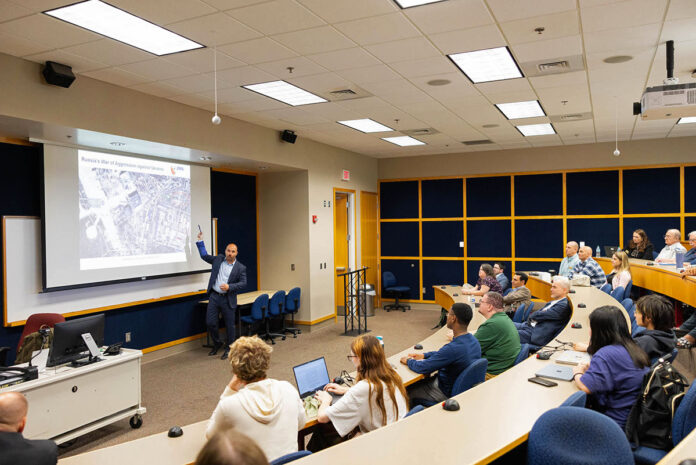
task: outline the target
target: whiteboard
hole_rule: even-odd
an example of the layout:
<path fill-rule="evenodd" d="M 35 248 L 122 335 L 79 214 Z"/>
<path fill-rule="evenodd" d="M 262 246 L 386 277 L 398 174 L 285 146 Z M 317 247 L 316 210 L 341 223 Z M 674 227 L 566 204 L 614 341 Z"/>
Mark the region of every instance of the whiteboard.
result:
<path fill-rule="evenodd" d="M 21 326 L 32 313 L 60 313 L 67 317 L 76 315 L 113 309 L 130 305 L 151 303 L 160 300 L 205 292 L 210 273 L 202 273 L 68 290 L 42 293 L 41 221 L 35 217 L 4 216 L 3 220 L 4 326 Z"/>

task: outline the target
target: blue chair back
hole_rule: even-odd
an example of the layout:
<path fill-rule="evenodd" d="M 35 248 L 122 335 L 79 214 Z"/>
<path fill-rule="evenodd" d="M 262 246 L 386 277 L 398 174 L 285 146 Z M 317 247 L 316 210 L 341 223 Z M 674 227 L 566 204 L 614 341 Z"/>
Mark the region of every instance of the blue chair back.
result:
<path fill-rule="evenodd" d="M 654 250 L 652 254 L 653 256 L 653 260 L 656 260 L 659 255 L 659 253 L 655 251 Z"/>
<path fill-rule="evenodd" d="M 251 308 L 251 318 L 255 321 L 262 321 L 265 315 L 265 311 L 268 309 L 269 303 L 269 298 L 267 294 L 263 294 L 256 298 Z"/>
<path fill-rule="evenodd" d="M 633 453 L 625 434 L 614 420 L 593 410 L 577 407 L 559 407 L 543 413 L 535 423 L 529 435 L 527 458 L 527 465 L 545 465 L 549 464 L 582 465 L 593 463 L 601 463 L 607 465 L 634 465 Z"/>
<path fill-rule="evenodd" d="M 601 288 L 601 290 L 608 294 L 610 294 L 612 290 L 612 288 L 611 284 L 607 283 L 605 283 Z"/>
<path fill-rule="evenodd" d="M 624 287 L 622 286 L 618 286 L 618 287 L 611 291 L 610 295 L 615 299 L 620 302 L 624 299 Z"/>
<path fill-rule="evenodd" d="M 632 285 L 632 280 L 630 280 L 627 284 L 625 288 L 624 294 L 624 298 L 629 298 L 631 297 Z"/>
<path fill-rule="evenodd" d="M 521 348 L 514 362 L 514 366 L 520 363 L 528 358 L 529 354 L 530 345 L 527 343 L 523 343 L 522 345 L 521 343 Z"/>
<path fill-rule="evenodd" d="M 503 293 L 503 296 L 507 296 L 510 292 L 512 292 L 513 289 L 509 287 L 510 288 L 505 289 Z"/>
<path fill-rule="evenodd" d="M 534 302 L 530 302 L 527 306 L 527 307 L 523 316 L 523 321 L 526 321 L 531 313 L 533 308 L 534 308 Z"/>
<path fill-rule="evenodd" d="M 586 403 L 587 395 L 582 391 L 577 391 L 567 398 L 561 405 L 562 406 L 585 407 Z"/>
<path fill-rule="evenodd" d="M 631 322 L 631 334 L 633 338 L 638 334 L 646 330 L 646 328 L 638 325 L 635 318 L 635 308 L 636 308 L 635 304 L 632 300 L 627 311 Z M 629 298 L 624 300 L 630 300 Z"/>
<path fill-rule="evenodd" d="M 452 391 L 452 397 L 466 391 L 476 385 L 485 381 L 485 376 L 488 364 L 488 359 L 481 358 L 472 363 L 464 370 L 460 374 L 455 381 Z"/>
<path fill-rule="evenodd" d="M 411 409 L 405 416 L 406 417 L 410 416 L 416 413 L 423 411 L 426 408 L 422 405 L 417 405 Z"/>
<path fill-rule="evenodd" d="M 284 309 L 284 313 L 294 313 L 298 311 L 300 306 L 301 289 L 299 287 L 295 287 L 288 292 L 286 296 Z"/>
<path fill-rule="evenodd" d="M 274 460 L 270 462 L 270 465 L 281 465 L 289 463 L 293 461 L 307 456 L 312 454 L 312 452 L 307 450 L 298 451 L 289 453 Z"/>
<path fill-rule="evenodd" d="M 273 317 L 277 317 L 281 315 L 284 305 L 286 298 L 285 291 L 281 290 L 273 294 L 274 295 L 270 298 L 269 305 L 269 315 Z"/>
<path fill-rule="evenodd" d="M 524 321 L 523 319 L 526 306 L 527 305 L 521 304 L 516 310 L 513 316 L 513 322 L 521 323 Z"/>
<path fill-rule="evenodd" d="M 393 273 L 389 271 L 384 271 L 382 275 L 382 285 L 384 289 L 395 286 L 397 283 L 396 279 Z"/>
<path fill-rule="evenodd" d="M 626 312 L 629 313 L 632 305 L 634 304 L 633 300 L 629 298 L 626 298 L 621 301 L 621 305 L 625 308 Z"/>
<path fill-rule="evenodd" d="M 672 434 L 673 444 L 676 445 L 696 427 L 696 388 L 694 387 L 696 384 L 692 382 L 691 386 L 683 398 L 675 413 L 672 425 Z"/>

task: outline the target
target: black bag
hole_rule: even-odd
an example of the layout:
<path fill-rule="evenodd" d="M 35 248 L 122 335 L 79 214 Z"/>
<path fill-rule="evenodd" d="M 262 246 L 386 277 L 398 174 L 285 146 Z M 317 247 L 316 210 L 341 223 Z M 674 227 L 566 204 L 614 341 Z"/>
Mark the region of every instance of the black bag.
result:
<path fill-rule="evenodd" d="M 634 447 L 645 446 L 657 449 L 668 450 L 672 448 L 672 423 L 675 412 L 685 393 L 689 382 L 669 363 L 660 358 L 644 376 L 640 394 L 630 413 L 626 424 L 625 431 L 629 441 L 633 443 Z"/>

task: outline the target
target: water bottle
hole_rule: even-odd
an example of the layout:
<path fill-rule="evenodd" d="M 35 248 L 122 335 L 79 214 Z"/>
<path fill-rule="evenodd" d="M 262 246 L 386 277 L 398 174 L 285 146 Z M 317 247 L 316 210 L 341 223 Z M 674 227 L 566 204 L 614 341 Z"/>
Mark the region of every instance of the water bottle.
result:
<path fill-rule="evenodd" d="M 601 252 L 599 244 L 596 248 L 596 257 L 600 257 L 601 256 Z"/>
<path fill-rule="evenodd" d="M 376 336 L 376 337 L 380 343 L 380 344 L 383 350 L 384 348 L 383 336 Z"/>

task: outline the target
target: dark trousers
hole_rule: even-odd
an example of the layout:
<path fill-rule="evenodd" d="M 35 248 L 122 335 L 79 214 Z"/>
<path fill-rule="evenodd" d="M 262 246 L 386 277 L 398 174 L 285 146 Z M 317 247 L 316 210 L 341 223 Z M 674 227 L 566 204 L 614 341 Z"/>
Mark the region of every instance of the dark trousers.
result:
<path fill-rule="evenodd" d="M 206 325 L 211 339 L 215 345 L 221 345 L 220 335 L 219 337 L 218 312 L 222 313 L 225 322 L 227 335 L 226 340 L 228 346 L 234 342 L 236 333 L 235 328 L 236 308 L 231 308 L 229 304 L 227 295 L 221 295 L 212 290 L 209 296 L 209 301 L 206 314 Z"/>

